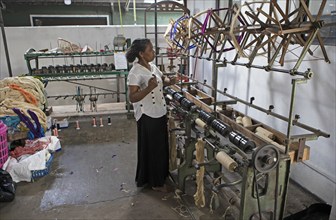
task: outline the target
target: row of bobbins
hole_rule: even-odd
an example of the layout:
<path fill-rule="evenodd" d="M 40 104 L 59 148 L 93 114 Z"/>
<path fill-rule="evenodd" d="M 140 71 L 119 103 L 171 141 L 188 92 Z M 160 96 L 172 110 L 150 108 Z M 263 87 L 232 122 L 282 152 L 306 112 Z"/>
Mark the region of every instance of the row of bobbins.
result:
<path fill-rule="evenodd" d="M 52 128 L 53 136 L 54 136 L 58 137 L 59 133 L 58 133 L 60 130 L 59 124 L 58 124 L 56 119 L 53 120 Z M 93 127 L 97 127 L 97 122 L 96 117 L 92 117 L 92 125 Z M 103 119 L 101 116 L 99 120 L 99 125 L 100 127 L 104 127 L 103 120 Z M 80 127 L 79 122 L 80 121 L 76 120 L 76 130 L 80 130 Z M 108 124 L 110 127 L 111 123 L 111 118 L 112 117 L 108 116 Z"/>
<path fill-rule="evenodd" d="M 75 73 L 94 72 L 102 72 L 111 71 L 115 70 L 115 65 L 112 63 L 108 65 L 109 64 L 106 63 L 102 64 L 88 64 L 80 65 L 82 64 L 72 65 L 61 65 L 53 66 L 51 65 L 47 67 L 43 65 L 41 69 L 32 68 L 32 74 L 47 74 L 66 73 Z"/>
<path fill-rule="evenodd" d="M 92 125 L 93 127 L 97 127 L 97 121 L 96 117 L 92 117 Z M 99 119 L 99 127 L 104 127 L 103 120 L 103 119 L 101 116 Z M 79 130 L 80 128 L 79 122 L 77 119 L 76 124 L 76 130 Z M 111 118 L 112 117 L 108 116 L 108 124 L 110 127 L 111 123 Z"/>

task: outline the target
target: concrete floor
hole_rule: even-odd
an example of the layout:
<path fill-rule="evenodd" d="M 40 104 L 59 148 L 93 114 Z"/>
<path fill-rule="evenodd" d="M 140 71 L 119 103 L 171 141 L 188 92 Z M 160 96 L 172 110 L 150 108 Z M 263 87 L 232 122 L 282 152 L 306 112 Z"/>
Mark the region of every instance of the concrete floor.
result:
<path fill-rule="evenodd" d="M 16 199 L 9 203 L 0 203 L 0 220 L 13 219 L 187 219 L 220 219 L 225 210 L 218 208 L 214 214 L 210 214 L 209 205 L 201 209 L 196 208 L 193 203 L 193 193 L 186 189 L 186 194 L 162 193 L 145 188 L 137 188 L 134 181 L 136 162 L 136 124 L 134 119 L 127 119 L 126 115 L 112 115 L 112 126 L 107 126 L 107 116 L 103 116 L 104 127 L 99 127 L 99 122 L 96 128 L 92 128 L 90 116 L 78 118 L 74 117 L 69 118 L 70 124 L 69 128 L 63 129 L 58 133 L 63 149 L 55 154 L 50 174 L 31 183 L 22 182 L 17 185 Z M 321 201 L 294 183 L 290 181 L 285 217 L 298 212 L 313 204 Z M 75 120 L 79 120 L 81 130 L 75 130 Z M 194 183 L 187 183 L 187 187 L 194 187 Z"/>

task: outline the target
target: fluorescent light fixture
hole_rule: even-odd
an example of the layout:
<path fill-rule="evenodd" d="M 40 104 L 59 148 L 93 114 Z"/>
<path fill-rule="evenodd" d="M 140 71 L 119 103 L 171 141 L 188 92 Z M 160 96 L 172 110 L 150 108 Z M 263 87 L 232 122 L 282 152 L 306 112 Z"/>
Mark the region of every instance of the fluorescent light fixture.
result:
<path fill-rule="evenodd" d="M 64 4 L 67 5 L 71 5 L 71 0 L 64 0 Z"/>

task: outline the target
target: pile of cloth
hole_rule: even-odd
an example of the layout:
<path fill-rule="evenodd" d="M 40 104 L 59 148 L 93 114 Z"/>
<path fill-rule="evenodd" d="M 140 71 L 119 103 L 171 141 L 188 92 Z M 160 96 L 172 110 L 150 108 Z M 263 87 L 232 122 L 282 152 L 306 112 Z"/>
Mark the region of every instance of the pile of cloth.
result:
<path fill-rule="evenodd" d="M 45 137 L 45 132 L 47 129 L 47 116 L 43 111 L 45 107 L 46 101 L 45 91 L 43 83 L 38 79 L 30 76 L 25 76 L 21 77 L 10 77 L 0 80 L 0 120 L 7 126 L 7 137 L 9 134 L 26 133 L 28 134 L 23 138 L 19 140 L 20 146 L 11 143 L 11 150 L 8 158 L 1 168 L 7 171 L 10 175 L 14 182 L 26 181 L 31 182 L 34 178 L 34 171 L 42 171 L 46 170 L 49 161 L 53 158 L 52 154 L 56 151 L 61 149 L 60 142 L 58 138 L 54 136 Z"/>
<path fill-rule="evenodd" d="M 0 118 L 7 126 L 9 131 L 25 130 L 29 130 L 34 133 L 34 130 L 36 130 L 36 126 L 39 125 L 45 130 L 47 129 L 47 118 L 43 110 L 45 106 L 46 102 L 45 90 L 43 84 L 40 80 L 30 76 L 25 76 L 23 77 L 10 77 L 0 80 Z M 31 138 L 36 138 L 44 136 L 43 134 L 35 135 Z M 35 132 L 44 133 L 40 130 Z M 29 126 L 29 124 L 35 124 L 33 125 Z M 14 112 L 16 108 L 17 112 Z M 30 120 L 33 123 L 29 123 Z"/>
<path fill-rule="evenodd" d="M 17 146 L 14 150 L 10 151 L 10 155 L 5 163 L 2 168 L 8 172 L 12 178 L 14 182 L 18 182 L 23 181 L 29 182 L 33 181 L 32 172 L 38 170 L 43 170 L 47 168 L 47 163 L 54 152 L 61 150 L 61 146 L 60 142 L 58 138 L 54 136 L 50 136 L 48 137 L 43 137 L 33 140 L 26 139 L 24 146 Z"/>

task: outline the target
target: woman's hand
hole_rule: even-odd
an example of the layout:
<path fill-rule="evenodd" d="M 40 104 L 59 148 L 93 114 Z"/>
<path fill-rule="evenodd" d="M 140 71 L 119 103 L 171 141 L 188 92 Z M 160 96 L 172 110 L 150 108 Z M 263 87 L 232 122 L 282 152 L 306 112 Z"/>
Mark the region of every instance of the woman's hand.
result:
<path fill-rule="evenodd" d="M 152 76 L 154 77 L 151 77 L 148 81 L 148 87 L 151 91 L 152 90 L 158 86 L 158 83 L 155 75 L 153 74 Z"/>

